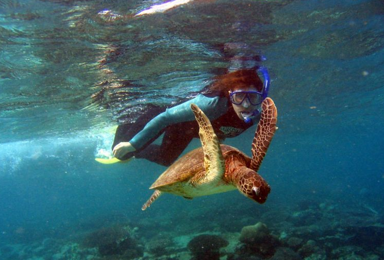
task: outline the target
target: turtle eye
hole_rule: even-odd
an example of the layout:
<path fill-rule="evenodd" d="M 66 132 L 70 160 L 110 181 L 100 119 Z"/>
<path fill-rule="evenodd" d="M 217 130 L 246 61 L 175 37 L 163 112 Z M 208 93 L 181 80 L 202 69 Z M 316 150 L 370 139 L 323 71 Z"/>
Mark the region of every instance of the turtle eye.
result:
<path fill-rule="evenodd" d="M 257 196 L 259 196 L 260 192 L 260 188 L 258 187 L 254 186 L 253 185 L 252 190 L 255 194 Z"/>

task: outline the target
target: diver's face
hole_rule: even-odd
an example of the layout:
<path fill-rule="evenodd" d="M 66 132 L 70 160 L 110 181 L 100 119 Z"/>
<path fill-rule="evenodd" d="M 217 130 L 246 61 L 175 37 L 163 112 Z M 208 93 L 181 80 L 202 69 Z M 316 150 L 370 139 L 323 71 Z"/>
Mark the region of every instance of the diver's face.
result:
<path fill-rule="evenodd" d="M 244 120 L 245 117 L 250 117 L 253 113 L 260 105 L 252 105 L 248 98 L 244 98 L 241 104 L 236 104 L 232 102 L 232 105 L 235 112 L 238 117 L 242 120 Z M 250 86 L 251 87 L 242 87 L 244 88 L 233 90 L 236 91 L 256 91 L 258 90 L 254 87 Z M 230 95 L 232 92 L 233 91 L 229 91 Z"/>

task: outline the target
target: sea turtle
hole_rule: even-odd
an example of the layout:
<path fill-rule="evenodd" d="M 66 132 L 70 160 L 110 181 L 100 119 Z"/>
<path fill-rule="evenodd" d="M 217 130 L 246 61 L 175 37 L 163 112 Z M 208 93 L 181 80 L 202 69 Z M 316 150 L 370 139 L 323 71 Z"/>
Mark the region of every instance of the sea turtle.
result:
<path fill-rule="evenodd" d="M 272 98 L 266 98 L 262 104 L 262 109 L 261 118 L 254 136 L 252 147 L 252 159 L 239 150 L 228 145 L 220 144 L 209 120 L 203 112 L 195 105 L 191 103 L 191 108 L 199 125 L 199 133 L 202 146 L 188 153 L 179 159 L 173 164 L 154 182 L 149 189 L 156 189 L 147 202 L 141 207 L 143 211 L 152 204 L 159 196 L 165 192 L 191 199 L 195 197 L 203 196 L 230 191 L 236 188 L 245 196 L 257 202 L 261 203 L 265 202 L 270 191 L 270 187 L 267 183 L 257 172 L 266 153 L 273 136 L 276 129 L 277 117 L 277 110 Z"/>

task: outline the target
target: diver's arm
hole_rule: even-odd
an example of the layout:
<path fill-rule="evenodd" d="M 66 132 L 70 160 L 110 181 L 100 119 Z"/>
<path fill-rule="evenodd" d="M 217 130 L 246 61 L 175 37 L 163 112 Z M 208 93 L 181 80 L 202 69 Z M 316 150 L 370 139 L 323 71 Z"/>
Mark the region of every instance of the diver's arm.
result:
<path fill-rule="evenodd" d="M 130 152 L 132 152 L 136 151 L 136 148 L 132 146 L 133 145 L 129 142 L 119 142 L 113 149 L 113 153 L 116 158 L 121 158 L 126 154 Z"/>
<path fill-rule="evenodd" d="M 160 133 L 163 129 L 170 125 L 177 123 L 191 121 L 195 120 L 194 115 L 190 107 L 191 104 L 193 103 L 200 107 L 208 117 L 212 120 L 217 118 L 223 114 L 227 111 L 227 98 L 223 97 L 207 97 L 201 94 L 195 98 L 174 107 L 168 109 L 151 120 L 145 127 L 145 128 L 132 138 L 129 142 L 131 146 L 135 149 L 139 149 L 143 146 L 150 140 Z"/>

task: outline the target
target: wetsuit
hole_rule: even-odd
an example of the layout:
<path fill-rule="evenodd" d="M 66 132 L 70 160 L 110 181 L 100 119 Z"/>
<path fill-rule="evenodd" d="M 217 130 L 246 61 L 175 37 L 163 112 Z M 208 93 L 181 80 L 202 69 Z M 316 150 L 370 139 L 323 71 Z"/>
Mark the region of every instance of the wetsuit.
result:
<path fill-rule="evenodd" d="M 199 138 L 198 132 L 199 128 L 189 104 L 195 103 L 207 116 L 210 120 L 217 136 L 221 141 L 228 137 L 234 137 L 239 135 L 259 120 L 259 116 L 248 123 L 246 123 L 238 117 L 233 109 L 232 105 L 224 95 L 208 95 L 200 94 L 195 98 L 171 108 L 153 107 L 145 114 L 137 119 L 135 123 L 118 126 L 112 148 L 120 142 L 130 142 L 137 151 L 125 155 L 122 159 L 127 159 L 133 156 L 137 158 L 144 158 L 162 165 L 167 166 L 171 165 L 179 156 L 189 144 L 193 138 Z M 161 145 L 152 144 L 159 136 L 164 133 Z"/>

